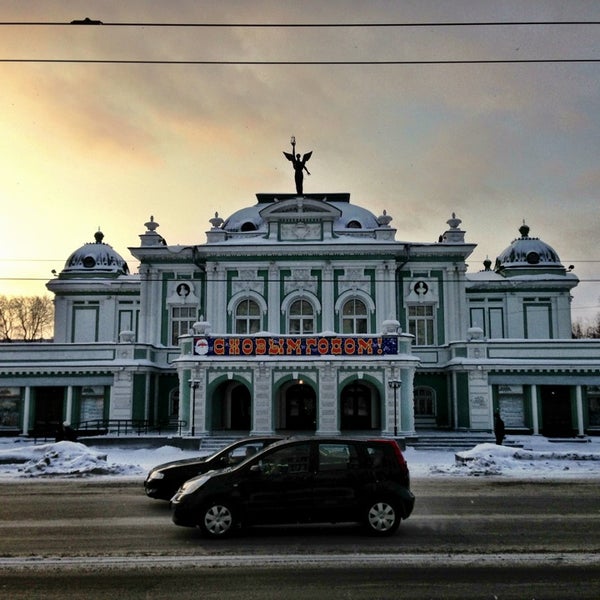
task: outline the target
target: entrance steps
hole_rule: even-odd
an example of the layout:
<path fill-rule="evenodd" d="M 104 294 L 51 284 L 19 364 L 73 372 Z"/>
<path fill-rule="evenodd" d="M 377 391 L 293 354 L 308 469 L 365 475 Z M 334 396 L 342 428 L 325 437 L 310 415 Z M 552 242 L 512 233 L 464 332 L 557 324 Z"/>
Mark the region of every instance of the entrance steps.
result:
<path fill-rule="evenodd" d="M 470 449 L 479 444 L 486 443 L 495 443 L 495 438 L 492 433 L 477 431 L 479 432 L 429 431 L 417 431 L 416 437 L 410 437 L 406 439 L 406 446 L 412 448 L 419 450 L 448 450 L 461 451 Z"/>
<path fill-rule="evenodd" d="M 203 437 L 200 441 L 200 445 L 199 449 L 202 454 L 212 454 L 220 450 L 226 446 L 245 436 L 243 435 L 230 435 L 224 436 L 211 436 Z"/>

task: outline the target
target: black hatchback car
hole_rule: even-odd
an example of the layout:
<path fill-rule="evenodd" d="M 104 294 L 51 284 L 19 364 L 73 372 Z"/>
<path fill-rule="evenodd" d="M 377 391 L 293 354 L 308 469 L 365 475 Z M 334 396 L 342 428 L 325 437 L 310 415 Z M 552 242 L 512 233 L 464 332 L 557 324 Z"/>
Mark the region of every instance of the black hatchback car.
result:
<path fill-rule="evenodd" d="M 398 444 L 393 440 L 365 440 L 341 438 L 297 438 L 276 443 L 235 467 L 213 472 L 188 480 L 171 500 L 173 523 L 183 526 L 199 527 L 205 536 L 216 538 L 226 537 L 238 527 L 265 524 L 360 522 L 373 535 L 390 535 L 396 531 L 402 519 L 407 519 L 413 510 L 415 498 L 410 490 L 409 470 Z"/>
<path fill-rule="evenodd" d="M 149 471 L 144 484 L 146 494 L 153 499 L 170 500 L 180 487 L 189 479 L 212 470 L 225 468 L 238 464 L 251 455 L 255 454 L 269 445 L 284 438 L 280 436 L 256 436 L 238 440 L 209 456 L 174 461 L 158 465 Z"/>

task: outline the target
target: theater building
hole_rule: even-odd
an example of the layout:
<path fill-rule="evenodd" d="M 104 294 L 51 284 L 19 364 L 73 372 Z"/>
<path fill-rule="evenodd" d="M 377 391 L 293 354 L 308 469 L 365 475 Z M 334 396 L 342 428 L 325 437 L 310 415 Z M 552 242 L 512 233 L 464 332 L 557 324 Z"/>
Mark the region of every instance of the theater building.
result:
<path fill-rule="evenodd" d="M 453 215 L 440 226 L 439 240 L 428 243 L 400 241 L 390 213 L 378 215 L 351 202 L 348 193 L 308 194 L 263 194 L 224 219 L 215 213 L 204 242 L 170 246 L 159 231 L 159 224 L 151 217 L 130 253 L 140 262 L 139 273 L 131 274 L 124 260 L 97 232 L 94 241 L 78 248 L 47 287 L 55 296 L 55 336 L 52 344 L 0 344 L 0 431 L 27 434 L 64 420 L 76 425 L 102 422 L 108 431 L 130 426 L 161 434 L 201 437 L 279 432 L 417 437 L 426 430 L 491 431 L 494 411 L 499 409 L 509 431 L 554 436 L 586 435 L 600 432 L 600 344 L 593 340 L 571 340 L 571 290 L 579 283 L 551 246 L 531 235 L 525 223 L 506 249 L 477 269 L 467 262 L 476 245 L 468 241 L 460 219 Z"/>

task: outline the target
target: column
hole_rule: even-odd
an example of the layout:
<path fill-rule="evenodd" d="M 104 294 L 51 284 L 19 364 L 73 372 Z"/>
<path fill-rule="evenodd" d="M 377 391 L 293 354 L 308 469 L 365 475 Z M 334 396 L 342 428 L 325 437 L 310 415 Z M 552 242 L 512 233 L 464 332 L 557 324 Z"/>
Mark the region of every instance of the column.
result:
<path fill-rule="evenodd" d="M 534 383 L 531 386 L 531 405 L 532 419 L 533 435 L 540 435 L 539 428 L 538 410 L 537 391 L 537 387 Z"/>
<path fill-rule="evenodd" d="M 274 433 L 273 426 L 273 408 L 272 401 L 271 370 L 266 363 L 261 361 L 254 369 L 253 377 L 254 383 L 252 402 L 252 428 L 251 435 L 270 435 Z"/>
<path fill-rule="evenodd" d="M 71 425 L 73 422 L 73 386 L 67 386 L 66 410 L 65 415 L 64 421 Z"/>
<path fill-rule="evenodd" d="M 267 330 L 274 333 L 280 332 L 280 321 L 279 321 L 281 313 L 280 290 L 279 280 L 280 276 L 279 269 L 276 264 L 272 263 L 269 266 L 268 275 L 269 279 L 268 283 L 267 314 L 268 321 L 267 326 Z"/>
<path fill-rule="evenodd" d="M 577 384 L 576 389 L 576 404 L 577 418 L 578 436 L 584 437 L 583 407 L 583 401 L 582 386 Z"/>
<path fill-rule="evenodd" d="M 401 395 L 400 405 L 401 409 L 400 413 L 401 433 L 404 434 L 415 435 L 414 412 L 413 377 L 414 370 L 404 369 L 402 372 L 402 382 L 400 391 Z"/>
<path fill-rule="evenodd" d="M 339 403 L 338 396 L 336 369 L 333 368 L 331 363 L 328 361 L 321 365 L 318 370 L 319 376 L 318 387 L 319 385 L 318 398 L 318 426 L 317 435 L 340 435 L 338 417 L 339 413 L 338 404 Z"/>
<path fill-rule="evenodd" d="M 322 331 L 336 331 L 337 327 L 335 321 L 335 305 L 333 279 L 333 269 L 328 261 L 322 271 L 322 308 L 321 312 L 322 316 Z"/>
<path fill-rule="evenodd" d="M 28 430 L 30 417 L 31 407 L 31 389 L 30 385 L 25 387 L 24 401 L 23 414 L 23 418 L 22 435 L 28 435 Z"/>

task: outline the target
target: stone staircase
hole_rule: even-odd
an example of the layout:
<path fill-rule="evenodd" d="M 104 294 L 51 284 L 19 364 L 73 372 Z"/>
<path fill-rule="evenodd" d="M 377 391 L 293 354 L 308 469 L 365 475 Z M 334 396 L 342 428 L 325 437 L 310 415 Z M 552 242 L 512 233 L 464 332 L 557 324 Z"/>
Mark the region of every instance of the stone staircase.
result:
<path fill-rule="evenodd" d="M 493 433 L 481 432 L 461 432 L 447 431 L 426 431 L 418 432 L 416 437 L 406 439 L 403 445 L 420 450 L 448 450 L 461 451 L 470 449 L 478 444 L 485 443 L 495 443 L 495 439 Z M 221 449 L 227 445 L 248 434 L 234 435 L 208 436 L 201 439 L 199 449 L 202 454 L 211 454 Z"/>
<path fill-rule="evenodd" d="M 220 450 L 226 446 L 234 442 L 242 437 L 247 437 L 244 435 L 230 435 L 224 436 L 213 436 L 203 437 L 200 441 L 199 451 L 203 454 L 212 454 Z"/>
<path fill-rule="evenodd" d="M 416 437 L 406 439 L 406 446 L 412 448 L 419 450 L 446 450 L 461 451 L 470 449 L 479 444 L 486 443 L 495 443 L 494 434 L 485 432 L 424 431 L 418 432 Z"/>

